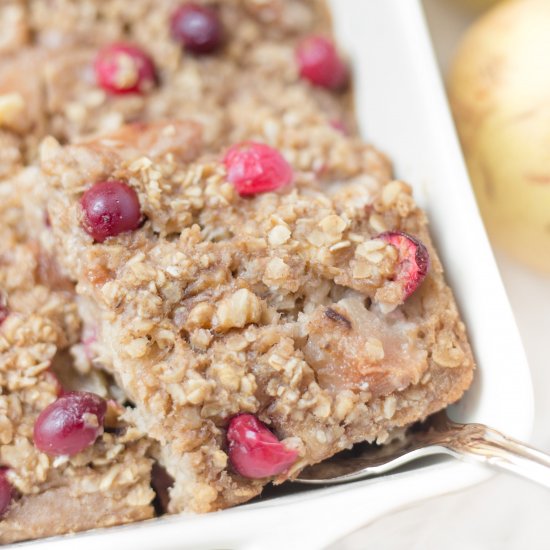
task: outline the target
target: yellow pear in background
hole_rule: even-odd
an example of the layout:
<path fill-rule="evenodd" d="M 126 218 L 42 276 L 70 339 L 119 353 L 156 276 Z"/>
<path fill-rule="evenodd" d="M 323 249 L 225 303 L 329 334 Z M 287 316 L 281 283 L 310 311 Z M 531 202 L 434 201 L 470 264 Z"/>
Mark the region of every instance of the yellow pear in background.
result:
<path fill-rule="evenodd" d="M 550 0 L 514 0 L 497 5 L 481 18 L 467 33 L 458 51 L 449 78 L 449 93 L 464 152 L 480 208 L 489 233 L 496 245 L 533 267 L 550 273 Z"/>

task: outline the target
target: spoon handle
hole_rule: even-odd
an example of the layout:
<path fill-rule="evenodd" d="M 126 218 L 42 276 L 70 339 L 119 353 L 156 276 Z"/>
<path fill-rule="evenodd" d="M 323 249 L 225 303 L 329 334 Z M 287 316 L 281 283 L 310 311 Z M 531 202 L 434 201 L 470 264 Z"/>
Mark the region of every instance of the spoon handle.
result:
<path fill-rule="evenodd" d="M 458 424 L 450 421 L 445 432 L 432 432 L 433 439 L 432 444 L 441 446 L 450 454 L 462 460 L 480 462 L 496 468 L 508 471 L 550 488 L 550 456 L 485 425 L 477 424 Z"/>

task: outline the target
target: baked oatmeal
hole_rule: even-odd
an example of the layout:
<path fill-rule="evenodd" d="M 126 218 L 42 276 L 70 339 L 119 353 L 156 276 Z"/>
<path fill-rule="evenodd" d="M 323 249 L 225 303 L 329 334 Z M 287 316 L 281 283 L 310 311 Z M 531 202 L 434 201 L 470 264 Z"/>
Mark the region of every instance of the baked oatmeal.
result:
<path fill-rule="evenodd" d="M 333 130 L 333 142 L 345 162 L 315 156 L 314 146 L 307 162 L 287 143 L 282 153 L 266 143 L 248 142 L 201 156 L 199 142 L 200 129 L 194 121 L 163 125 L 136 125 L 85 143 L 63 147 L 50 138 L 42 146 L 42 167 L 50 188 L 49 214 L 58 245 L 58 256 L 78 285 L 80 314 L 97 339 L 93 347 L 98 362 L 108 368 L 136 406 L 131 415 L 137 426 L 160 443 L 159 460 L 175 481 L 170 493 L 170 511 L 206 512 L 251 499 L 271 479 L 278 483 L 296 476 L 306 465 L 318 462 L 360 441 L 384 442 L 394 430 L 421 419 L 457 400 L 472 381 L 473 362 L 465 331 L 428 234 L 424 214 L 416 207 L 407 184 L 372 174 L 368 147 Z"/>
<path fill-rule="evenodd" d="M 87 372 L 75 368 L 82 350 L 79 344 L 82 326 L 78 315 L 72 283 L 63 275 L 51 254 L 51 232 L 47 227 L 36 170 L 31 168 L 0 182 L 0 439 L 0 544 L 145 519 L 153 516 L 150 482 L 152 460 L 146 456 L 151 444 L 133 427 L 122 420 L 123 407 L 116 402 L 108 378 L 99 371 Z M 79 453 L 68 456 L 68 449 L 50 454 L 38 450 L 37 435 L 47 436 L 45 442 L 51 441 L 52 433 L 37 430 L 39 414 L 64 401 L 70 405 L 75 395 L 91 397 L 103 409 L 106 430 L 96 424 L 92 429 L 92 441 Z"/>
<path fill-rule="evenodd" d="M 0 543 L 127 522 L 152 517 L 151 462 L 170 494 L 157 490 L 168 511 L 208 512 L 250 500 L 270 481 L 280 484 L 305 468 L 361 441 L 386 442 L 392 434 L 457 400 L 471 381 L 474 365 L 464 328 L 429 237 L 424 214 L 415 206 L 408 184 L 394 180 L 386 157 L 357 138 L 348 66 L 331 39 L 330 17 L 323 0 L 110 0 L 5 0 L 0 7 L 0 183 L 2 229 L 0 317 L 7 316 L 0 328 L 0 507 L 8 510 L 0 521 Z M 80 419 L 73 438 L 60 438 L 51 419 L 71 408 Z M 58 522 L 45 515 L 54 501 L 59 511 Z M 35 166 L 41 140 L 42 173 Z M 128 397 L 133 407 L 120 406 Z"/>

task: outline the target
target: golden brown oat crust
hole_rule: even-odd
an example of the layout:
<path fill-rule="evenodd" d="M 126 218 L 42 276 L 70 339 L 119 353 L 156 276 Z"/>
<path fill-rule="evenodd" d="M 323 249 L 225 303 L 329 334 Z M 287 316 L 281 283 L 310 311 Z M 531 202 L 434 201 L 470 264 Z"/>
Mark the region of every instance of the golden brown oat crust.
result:
<path fill-rule="evenodd" d="M 97 491 L 86 493 L 77 488 L 76 495 L 72 485 L 49 489 L 42 493 L 23 497 L 14 504 L 0 525 L 0 543 L 6 543 L 64 534 L 140 521 L 152 517 L 151 506 L 129 505 L 129 500 L 127 487 L 120 487 L 107 491 L 103 494 Z"/>

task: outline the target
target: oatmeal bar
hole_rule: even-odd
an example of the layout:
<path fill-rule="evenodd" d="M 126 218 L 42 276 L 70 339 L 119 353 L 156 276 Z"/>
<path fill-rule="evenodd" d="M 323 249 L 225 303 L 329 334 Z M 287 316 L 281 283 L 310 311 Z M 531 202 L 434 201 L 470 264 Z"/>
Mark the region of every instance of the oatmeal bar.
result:
<path fill-rule="evenodd" d="M 159 459 L 175 481 L 170 493 L 170 511 L 206 512 L 249 500 L 271 479 L 278 483 L 297 475 L 307 464 L 317 463 L 359 441 L 385 441 L 394 430 L 413 423 L 457 400 L 471 382 L 474 365 L 465 330 L 428 233 L 425 216 L 414 203 L 408 184 L 388 179 L 386 170 L 372 170 L 372 151 L 358 140 L 333 131 L 321 134 L 328 142 L 318 149 L 315 128 L 309 128 L 310 145 L 284 138 L 285 128 L 272 137 L 281 151 L 265 143 L 248 142 L 214 153 L 200 154 L 197 122 L 130 126 L 115 134 L 63 148 L 51 138 L 42 145 L 42 167 L 50 189 L 49 215 L 57 241 L 58 256 L 77 283 L 80 313 L 88 327 L 96 333 L 95 361 L 107 368 L 136 405 L 131 414 L 138 427 L 160 443 Z M 300 128 L 299 136 L 308 135 L 308 128 Z M 324 156 L 331 147 L 339 154 Z"/>
<path fill-rule="evenodd" d="M 111 396 L 111 383 L 97 371 L 80 374 L 74 367 L 75 361 L 69 353 L 72 345 L 77 352 L 81 329 L 72 284 L 61 272 L 51 253 L 51 232 L 47 227 L 37 170 L 30 168 L 0 182 L 0 497 L 0 543 L 5 543 L 124 523 L 152 517 L 150 478 L 152 461 L 146 454 L 152 443 L 118 416 L 125 410 L 113 401 L 108 404 L 106 430 L 93 445 L 73 456 L 49 456 L 35 448 L 33 431 L 38 415 L 49 405 L 57 400 L 61 389 L 93 392 L 107 399 Z"/>

